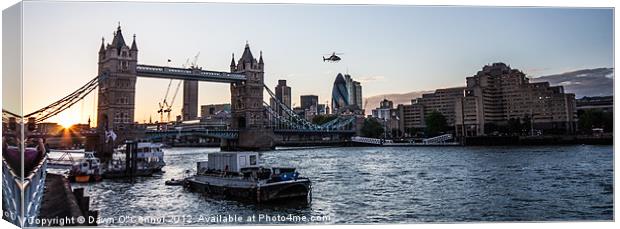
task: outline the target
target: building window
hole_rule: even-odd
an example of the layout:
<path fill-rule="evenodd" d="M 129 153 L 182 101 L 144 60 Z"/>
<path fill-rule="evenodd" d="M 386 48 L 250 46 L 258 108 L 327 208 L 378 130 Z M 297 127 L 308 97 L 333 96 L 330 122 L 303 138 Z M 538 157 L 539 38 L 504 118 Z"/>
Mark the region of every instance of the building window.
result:
<path fill-rule="evenodd" d="M 126 96 L 120 96 L 122 97 L 118 97 L 117 100 L 117 104 L 128 104 L 128 97 Z"/>
<path fill-rule="evenodd" d="M 129 88 L 130 82 L 130 80 L 126 79 L 118 79 L 115 81 L 116 85 L 114 85 L 118 88 Z"/>
<path fill-rule="evenodd" d="M 126 112 L 116 112 L 114 118 L 114 123 L 130 123 L 131 119 L 130 121 L 129 114 Z"/>
<path fill-rule="evenodd" d="M 121 64 L 120 68 L 121 66 L 121 71 L 127 71 L 128 69 L 128 62 L 126 61 L 121 61 L 120 64 Z"/>
<path fill-rule="evenodd" d="M 115 112 L 114 119 L 114 123 L 122 123 L 122 113 L 118 112 L 116 114 Z"/>

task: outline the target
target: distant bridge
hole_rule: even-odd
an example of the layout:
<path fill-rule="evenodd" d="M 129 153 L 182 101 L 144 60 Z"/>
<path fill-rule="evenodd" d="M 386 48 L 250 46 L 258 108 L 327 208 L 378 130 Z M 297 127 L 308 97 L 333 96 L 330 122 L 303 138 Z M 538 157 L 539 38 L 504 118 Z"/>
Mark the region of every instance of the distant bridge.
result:
<path fill-rule="evenodd" d="M 201 81 L 215 82 L 228 83 L 241 82 L 247 80 L 246 75 L 242 74 L 214 71 L 203 70 L 199 68 L 185 68 L 167 67 L 151 65 L 137 65 L 136 70 L 138 76 L 145 77 L 165 79 L 190 80 Z"/>
<path fill-rule="evenodd" d="M 146 130 L 146 138 L 153 140 L 156 140 L 168 137 L 196 136 L 216 138 L 225 139 L 238 139 L 239 130 L 220 130 L 198 129 L 180 129 L 176 130 Z"/>

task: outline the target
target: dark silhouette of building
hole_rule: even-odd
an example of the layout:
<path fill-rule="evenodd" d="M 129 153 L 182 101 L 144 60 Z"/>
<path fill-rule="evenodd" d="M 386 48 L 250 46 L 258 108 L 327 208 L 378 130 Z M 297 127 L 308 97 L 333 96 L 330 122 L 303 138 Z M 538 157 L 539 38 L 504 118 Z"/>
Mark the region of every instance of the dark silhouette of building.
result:
<path fill-rule="evenodd" d="M 197 119 L 198 115 L 198 81 L 192 80 L 183 80 L 183 99 L 182 118 L 184 121 Z"/>
<path fill-rule="evenodd" d="M 276 85 L 274 92 L 275 93 L 275 97 L 286 106 L 291 109 L 292 102 L 291 87 L 287 85 L 287 84 L 286 80 L 278 80 L 278 85 Z M 274 98 L 270 99 L 270 103 L 271 107 L 279 107 Z M 280 115 L 284 115 L 283 110 L 281 109 L 276 109 L 277 111 Z"/>

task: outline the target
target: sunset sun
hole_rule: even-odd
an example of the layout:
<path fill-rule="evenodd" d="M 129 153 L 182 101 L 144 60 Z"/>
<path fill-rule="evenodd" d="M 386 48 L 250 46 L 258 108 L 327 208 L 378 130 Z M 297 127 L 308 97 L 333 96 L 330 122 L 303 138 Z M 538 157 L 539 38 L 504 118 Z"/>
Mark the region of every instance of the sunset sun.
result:
<path fill-rule="evenodd" d="M 57 119 L 57 123 L 63 127 L 68 129 L 69 128 L 73 125 L 79 122 L 79 115 L 69 111 L 70 112 L 64 112 L 58 115 Z"/>

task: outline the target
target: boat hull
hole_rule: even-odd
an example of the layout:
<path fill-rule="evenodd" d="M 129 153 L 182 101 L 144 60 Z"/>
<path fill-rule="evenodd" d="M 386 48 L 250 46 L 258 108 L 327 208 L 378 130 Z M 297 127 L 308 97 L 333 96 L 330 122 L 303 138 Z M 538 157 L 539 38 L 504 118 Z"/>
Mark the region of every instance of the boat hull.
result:
<path fill-rule="evenodd" d="M 194 177 L 186 179 L 185 186 L 192 191 L 202 193 L 209 196 L 231 199 L 247 202 L 264 203 L 272 203 L 290 201 L 292 200 L 307 203 L 311 203 L 311 184 L 310 180 L 306 178 L 265 184 L 260 184 L 250 181 L 240 181 L 237 179 L 229 179 L 227 183 L 226 178 L 202 176 L 201 178 Z"/>
<path fill-rule="evenodd" d="M 76 176 L 75 177 L 75 182 L 80 183 L 86 183 L 90 182 L 90 180 L 91 176 L 89 175 L 78 175 Z"/>
<path fill-rule="evenodd" d="M 69 175 L 68 178 L 70 182 L 82 183 L 97 182 L 101 181 L 103 179 L 101 175 Z"/>

